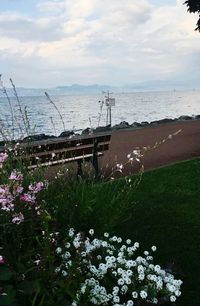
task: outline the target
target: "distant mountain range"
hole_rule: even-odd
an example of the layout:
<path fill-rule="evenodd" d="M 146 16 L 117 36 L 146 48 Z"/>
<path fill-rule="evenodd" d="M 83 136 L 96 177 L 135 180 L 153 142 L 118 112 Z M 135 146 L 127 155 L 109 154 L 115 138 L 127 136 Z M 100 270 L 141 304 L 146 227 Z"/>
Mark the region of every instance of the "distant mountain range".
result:
<path fill-rule="evenodd" d="M 188 86 L 188 82 L 178 81 L 169 81 L 154 80 L 150 81 L 142 82 L 139 83 L 129 84 L 122 86 L 98 85 L 100 84 L 84 85 L 76 84 L 65 86 L 58 86 L 54 88 L 25 88 L 21 87 L 17 88 L 18 96 L 40 96 L 44 95 L 44 92 L 47 91 L 49 95 L 70 95 L 93 94 L 100 94 L 104 91 L 110 90 L 114 93 L 121 93 L 147 91 L 160 91 L 183 90 L 187 90 L 200 89 L 200 85 L 193 83 L 195 87 Z M 13 96 L 13 91 L 10 87 L 7 90 L 9 96 Z M 1 90 L 0 92 L 0 97 L 4 96 Z"/>

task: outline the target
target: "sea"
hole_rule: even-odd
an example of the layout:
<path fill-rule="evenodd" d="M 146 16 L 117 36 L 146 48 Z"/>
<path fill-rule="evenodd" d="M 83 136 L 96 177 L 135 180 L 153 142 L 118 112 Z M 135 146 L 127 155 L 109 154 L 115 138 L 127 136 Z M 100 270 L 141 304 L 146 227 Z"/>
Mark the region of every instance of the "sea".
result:
<path fill-rule="evenodd" d="M 57 136 L 64 130 L 72 130 L 79 132 L 87 127 L 92 128 L 99 126 L 105 126 L 107 122 L 107 108 L 105 102 L 105 95 L 101 94 L 77 95 L 73 95 L 51 96 L 52 104 L 45 96 L 32 96 L 20 97 L 20 103 L 22 111 L 26 109 L 27 116 L 30 127 L 33 134 L 38 134 L 43 133 Z M 123 121 L 127 121 L 129 123 L 147 121 L 149 122 L 166 118 L 176 118 L 182 115 L 187 115 L 191 116 L 200 114 L 200 90 L 186 91 L 177 91 L 154 92 L 117 93 L 111 95 L 115 100 L 115 106 L 112 107 L 112 125 L 118 124 Z M 13 129 L 11 112 L 11 108 L 7 99 L 4 97 L 0 99 L 0 131 L 9 134 L 13 133 Z M 21 116 L 18 103 L 16 99 L 12 97 L 10 100 L 13 112 L 14 120 L 15 138 L 24 130 L 22 116 Z"/>

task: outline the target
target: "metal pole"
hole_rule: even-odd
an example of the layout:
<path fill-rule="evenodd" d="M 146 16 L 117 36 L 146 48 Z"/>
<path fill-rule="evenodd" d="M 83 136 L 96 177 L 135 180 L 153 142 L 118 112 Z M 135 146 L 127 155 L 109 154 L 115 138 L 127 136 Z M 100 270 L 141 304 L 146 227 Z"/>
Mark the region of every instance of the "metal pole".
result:
<path fill-rule="evenodd" d="M 108 106 L 107 108 L 106 121 L 106 127 L 108 124 Z"/>

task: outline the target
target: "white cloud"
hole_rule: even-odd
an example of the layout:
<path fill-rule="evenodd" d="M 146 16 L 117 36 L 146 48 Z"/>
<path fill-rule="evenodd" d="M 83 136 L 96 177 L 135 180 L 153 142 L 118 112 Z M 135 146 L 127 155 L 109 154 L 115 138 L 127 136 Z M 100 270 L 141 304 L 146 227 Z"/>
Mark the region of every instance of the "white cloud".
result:
<path fill-rule="evenodd" d="M 43 75 L 47 74 L 43 85 L 52 85 L 56 78 L 61 84 L 77 82 L 86 83 L 107 83 L 120 84 L 151 79 L 163 79 L 173 77 L 181 73 L 186 74 L 186 69 L 196 64 L 190 59 L 200 51 L 200 37 L 198 33 L 194 32 L 195 18 L 186 12 L 186 7 L 182 5 L 182 1 L 177 1 L 176 5 L 158 7 L 150 5 L 147 0 L 134 1 L 130 0 L 51 0 L 47 1 L 38 1 L 38 17 L 22 15 L 20 12 L 13 14 L 0 13 L 0 65 L 2 60 L 9 62 L 9 57 L 15 58 L 16 63 L 20 63 L 25 68 L 25 64 L 32 69 L 32 85 L 38 86 L 37 64 L 40 70 L 44 69 Z M 26 83 L 26 78 L 24 74 L 24 83 Z"/>
<path fill-rule="evenodd" d="M 19 14 L 8 13 L 0 14 L 0 36 L 7 37 L 12 39 L 16 39 L 23 42 L 36 41 L 50 41 L 61 38 L 62 34 L 62 24 L 60 24 L 57 18 L 53 17 L 49 18 L 45 17 L 36 19 Z"/>

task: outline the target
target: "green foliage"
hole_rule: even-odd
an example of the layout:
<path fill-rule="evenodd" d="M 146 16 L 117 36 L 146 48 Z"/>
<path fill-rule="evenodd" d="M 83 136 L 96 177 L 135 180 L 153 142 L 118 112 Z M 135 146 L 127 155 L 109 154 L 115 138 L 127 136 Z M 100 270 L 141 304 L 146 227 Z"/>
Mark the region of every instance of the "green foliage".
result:
<path fill-rule="evenodd" d="M 130 181 L 122 179 L 106 182 L 101 182 L 90 180 L 78 179 L 70 174 L 64 175 L 51 182 L 48 189 L 43 192 L 43 200 L 46 204 L 46 208 L 52 217 L 56 222 L 59 230 L 65 227 L 71 227 L 78 228 L 83 231 L 86 231 L 93 227 L 96 233 L 101 234 L 105 231 L 111 232 L 124 221 L 132 217 L 129 213 L 134 204 L 134 197 L 135 189 L 140 180 L 140 175 L 136 176 Z"/>
<path fill-rule="evenodd" d="M 199 263 L 200 245 L 200 194 L 199 189 L 200 167 L 200 159 L 195 159 L 190 161 L 184 162 L 145 173 L 144 173 L 142 182 L 138 187 L 134 195 L 137 205 L 132 206 L 132 213 L 133 217 L 130 222 L 125 222 L 119 227 L 117 232 L 125 237 L 128 235 L 134 239 L 142 242 L 144 248 L 148 248 L 152 242 L 159 248 L 159 254 L 158 261 L 162 264 L 172 268 L 178 273 L 183 281 L 183 295 L 177 305 L 185 306 L 186 305 L 200 305 L 200 293 L 199 289 L 200 277 L 200 267 Z"/>
<path fill-rule="evenodd" d="M 19 224 L 13 224 L 8 212 L 0 211 L 0 227 L 1 231 L 0 240 L 0 254 L 5 260 L 5 265 L 1 266 L 3 286 L 1 290 L 3 294 L 1 302 L 7 305 L 13 306 L 15 302 L 20 303 L 20 306 L 27 305 L 35 306 L 44 305 L 53 306 L 57 304 L 62 305 L 68 305 L 70 300 L 70 293 L 71 289 L 66 287 L 62 280 L 58 279 L 54 273 L 55 263 L 55 244 L 59 238 L 51 236 L 58 230 L 60 239 L 65 235 L 66 229 L 72 226 L 77 228 L 81 231 L 85 231 L 91 228 L 95 228 L 97 233 L 101 234 L 106 230 L 113 231 L 127 216 L 127 212 L 134 203 L 133 199 L 134 185 L 137 181 L 137 178 L 130 182 L 126 180 L 121 180 L 104 183 L 98 182 L 88 179 L 77 178 L 70 173 L 66 175 L 59 175 L 56 179 L 51 181 L 47 190 L 43 190 L 37 198 L 40 209 L 38 214 L 32 209 L 34 204 L 28 203 L 24 205 L 19 196 L 15 205 L 16 209 L 21 209 L 24 216 L 24 221 Z M 15 167 L 23 173 L 23 189 L 27 191 L 31 182 L 37 182 L 42 176 L 42 172 L 28 172 L 25 166 L 19 163 L 17 163 L 13 157 L 6 161 L 1 172 L 1 179 L 0 183 L 9 186 L 13 184 L 9 178 L 11 172 Z M 128 200 L 124 204 L 125 197 Z"/>
<path fill-rule="evenodd" d="M 6 295 L 1 296 L 0 305 L 14 306 L 17 302 L 20 306 L 39 306 L 69 305 L 71 289 L 66 287 L 62 280 L 58 279 L 54 273 L 54 246 L 51 242 L 52 232 L 59 231 L 62 239 L 66 232 L 66 228 L 73 227 L 84 232 L 93 227 L 98 237 L 105 231 L 116 233 L 125 238 L 129 237 L 134 241 L 142 241 L 143 248 L 148 249 L 154 242 L 160 251 L 156 259 L 164 266 L 168 261 L 168 267 L 178 273 L 184 281 L 183 297 L 177 302 L 177 306 L 194 305 L 200 305 L 199 280 L 200 271 L 199 262 L 200 245 L 199 241 L 200 233 L 200 212 L 199 208 L 200 198 L 199 189 L 200 159 L 195 160 L 152 171 L 144 174 L 142 183 L 138 185 L 140 177 L 134 176 L 130 179 L 122 179 L 106 182 L 95 181 L 87 179 L 77 179 L 69 173 L 65 175 L 59 175 L 56 179 L 51 181 L 47 190 L 41 192 L 39 199 L 44 208 L 42 216 L 32 218 L 28 221 L 18 225 L 10 224 L 4 224 L 1 218 L 0 231 L 0 241 L 1 253 L 6 259 L 5 265 L 0 266 L 0 276 L 1 288 Z M 24 169 L 24 174 L 28 185 L 30 181 L 40 179 L 43 173 L 26 173 Z M 38 268 L 35 263 L 38 253 L 42 259 Z M 8 173 L 13 166 L 7 164 Z M 5 183 L 6 171 L 2 179 Z"/>
<path fill-rule="evenodd" d="M 200 14 L 200 0 L 188 0 L 183 4 L 186 4 L 188 8 L 188 11 L 191 13 L 196 13 Z M 200 17 L 197 22 L 197 27 L 198 28 L 194 29 L 200 31 Z"/>

